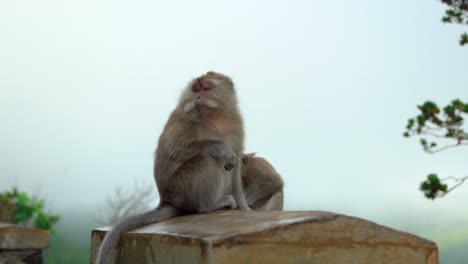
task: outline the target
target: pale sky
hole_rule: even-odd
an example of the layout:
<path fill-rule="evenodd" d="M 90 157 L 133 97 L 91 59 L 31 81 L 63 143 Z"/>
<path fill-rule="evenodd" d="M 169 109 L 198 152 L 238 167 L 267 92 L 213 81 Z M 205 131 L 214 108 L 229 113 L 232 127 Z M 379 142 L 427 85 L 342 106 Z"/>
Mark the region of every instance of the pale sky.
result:
<path fill-rule="evenodd" d="M 115 186 L 130 184 L 137 178 L 152 184 L 152 156 L 159 135 L 183 88 L 190 79 L 212 69 L 231 76 L 236 84 L 246 127 L 246 150 L 267 158 L 285 178 L 285 208 L 291 210 L 323 210 L 369 218 L 385 224 L 396 214 L 423 218 L 435 211 L 458 214 L 458 207 L 466 208 L 468 186 L 464 186 L 438 202 L 427 201 L 417 189 L 420 181 L 429 173 L 436 172 L 442 175 L 465 176 L 468 172 L 468 148 L 454 149 L 434 155 L 424 154 L 416 139 L 404 139 L 402 135 L 407 119 L 417 114 L 416 106 L 428 98 L 444 105 L 454 98 L 468 100 L 468 49 L 458 46 L 458 37 L 466 28 L 440 23 L 445 7 L 438 1 L 419 0 L 295 1 L 35 1 L 1 1 L 0 9 L 0 191 L 15 185 L 24 190 L 46 196 L 53 208 L 76 207 L 91 208 L 102 203 Z"/>

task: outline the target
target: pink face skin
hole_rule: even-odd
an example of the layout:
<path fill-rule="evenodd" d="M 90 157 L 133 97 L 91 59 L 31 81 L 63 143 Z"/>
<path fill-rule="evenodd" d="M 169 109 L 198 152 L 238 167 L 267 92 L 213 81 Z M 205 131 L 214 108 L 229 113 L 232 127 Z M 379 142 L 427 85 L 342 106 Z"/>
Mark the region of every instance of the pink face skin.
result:
<path fill-rule="evenodd" d="M 211 91 L 213 88 L 213 84 L 208 81 L 201 78 L 198 78 L 194 83 L 192 87 L 192 91 L 194 92 L 195 96 L 196 104 L 199 105 L 205 105 L 208 98 L 208 95 Z"/>

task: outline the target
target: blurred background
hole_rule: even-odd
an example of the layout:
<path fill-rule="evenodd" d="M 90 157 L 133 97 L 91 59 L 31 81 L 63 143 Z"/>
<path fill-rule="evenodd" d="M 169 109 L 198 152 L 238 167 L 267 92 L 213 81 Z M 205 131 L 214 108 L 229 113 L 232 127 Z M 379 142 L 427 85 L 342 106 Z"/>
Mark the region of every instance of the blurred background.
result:
<path fill-rule="evenodd" d="M 119 1 L 90 0 L 72 1 L 47 0 L 43 1 L 1 1 L 0 10 L 0 192 L 15 187 L 46 200 L 45 210 L 61 215 L 51 247 L 46 254 L 46 263 L 89 263 L 90 232 L 92 228 L 102 225 L 108 206 L 106 200 L 120 188 L 131 197 L 135 190 L 153 188 L 152 169 L 154 152 L 158 137 L 184 86 L 194 77 L 213 69 L 231 76 L 236 84 L 246 129 L 246 150 L 267 158 L 285 179 L 285 210 L 322 210 L 357 216 L 431 239 L 439 244 L 442 263 L 464 263 L 468 257 L 468 186 L 462 186 L 445 197 L 434 201 L 426 199 L 417 188 L 428 173 L 436 172 L 444 175 L 465 176 L 468 170 L 468 147 L 455 148 L 433 155 L 423 152 L 417 139 L 403 137 L 407 119 L 417 114 L 417 105 L 429 99 L 444 105 L 456 98 L 468 101 L 468 47 L 461 47 L 457 40 L 466 27 L 440 23 L 446 6 L 436 0 L 352 1 Z M 154 191 L 143 205 L 155 206 L 159 199 Z"/>

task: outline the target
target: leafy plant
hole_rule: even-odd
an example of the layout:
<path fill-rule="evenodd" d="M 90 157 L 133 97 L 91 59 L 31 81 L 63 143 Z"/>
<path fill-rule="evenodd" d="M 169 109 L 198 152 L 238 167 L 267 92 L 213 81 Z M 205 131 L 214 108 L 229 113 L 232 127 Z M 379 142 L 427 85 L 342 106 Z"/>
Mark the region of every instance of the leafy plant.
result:
<path fill-rule="evenodd" d="M 440 0 L 451 8 L 446 10 L 445 15 L 442 19 L 442 22 L 447 23 L 453 23 L 465 25 L 468 25 L 468 0 Z M 459 42 L 461 46 L 468 44 L 468 35 L 466 32 L 461 35 Z"/>
<path fill-rule="evenodd" d="M 61 218 L 57 215 L 49 215 L 43 211 L 44 207 L 44 200 L 29 196 L 26 192 L 20 192 L 17 188 L 13 188 L 11 191 L 7 191 L 0 193 L 0 208 L 2 208 L 0 219 L 2 220 L 48 230 L 52 233 L 56 233 L 53 227 L 59 220 Z"/>
<path fill-rule="evenodd" d="M 408 120 L 404 137 L 419 136 L 421 146 L 425 152 L 433 154 L 450 148 L 468 145 L 468 134 L 464 129 L 463 124 L 464 120 L 464 116 L 468 115 L 468 103 L 463 103 L 460 99 L 455 99 L 448 105 L 441 109 L 433 101 L 427 101 L 417 107 L 421 113 L 415 117 Z M 454 177 L 447 177 L 440 180 L 437 174 L 429 174 L 424 182 L 421 182 L 420 189 L 428 199 L 434 199 L 445 195 L 462 184 L 466 180 L 468 180 L 468 176 L 460 178 Z M 447 140 L 454 142 L 440 147 L 440 141 Z M 455 181 L 455 185 L 450 188 L 444 182 L 451 181 Z M 438 141 L 428 141 L 425 137 L 427 136 L 438 139 Z"/>
<path fill-rule="evenodd" d="M 420 189 L 428 199 L 434 199 L 438 197 L 443 197 L 451 191 L 459 186 L 464 183 L 464 181 L 468 179 L 468 175 L 462 178 L 451 177 L 447 177 L 440 180 L 437 174 L 429 174 L 424 182 L 421 183 Z M 452 180 L 456 183 L 449 190 L 447 184 L 442 183 L 447 181 Z"/>

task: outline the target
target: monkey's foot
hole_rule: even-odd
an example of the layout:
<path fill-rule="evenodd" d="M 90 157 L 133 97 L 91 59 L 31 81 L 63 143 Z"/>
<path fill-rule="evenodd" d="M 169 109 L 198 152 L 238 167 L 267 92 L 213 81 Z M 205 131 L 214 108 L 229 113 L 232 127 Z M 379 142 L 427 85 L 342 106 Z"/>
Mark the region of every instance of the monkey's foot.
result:
<path fill-rule="evenodd" d="M 205 205 L 201 207 L 197 210 L 201 213 L 205 213 L 220 210 L 232 210 L 237 208 L 237 204 L 233 196 L 232 195 L 228 195 L 219 200 L 219 202 L 215 204 Z"/>
<path fill-rule="evenodd" d="M 243 211 L 252 211 L 252 209 L 248 206 L 244 207 L 240 207 L 239 209 Z"/>
<path fill-rule="evenodd" d="M 228 210 L 233 210 L 237 208 L 237 204 L 233 196 L 232 195 L 228 195 L 223 198 L 220 203 L 222 205 L 221 209 Z"/>
<path fill-rule="evenodd" d="M 239 205 L 239 209 L 243 211 L 252 211 L 252 209 L 246 204 L 242 204 L 244 205 Z"/>

